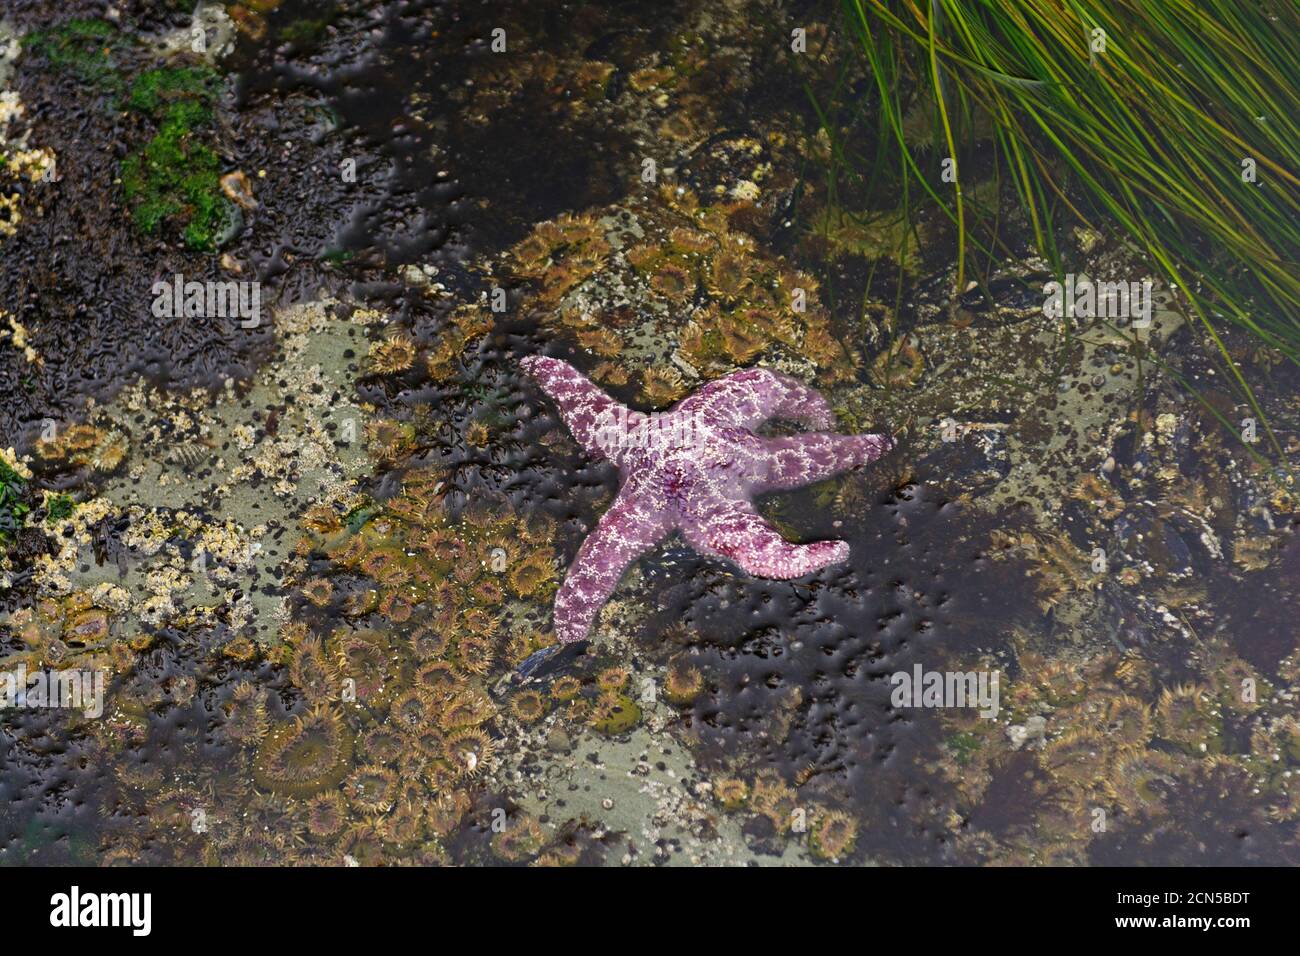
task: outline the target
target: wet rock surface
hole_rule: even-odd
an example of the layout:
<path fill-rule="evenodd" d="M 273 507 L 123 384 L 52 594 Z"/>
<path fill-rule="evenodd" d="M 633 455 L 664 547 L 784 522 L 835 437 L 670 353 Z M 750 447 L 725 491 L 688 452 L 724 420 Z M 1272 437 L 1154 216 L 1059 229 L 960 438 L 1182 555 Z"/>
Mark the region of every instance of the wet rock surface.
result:
<path fill-rule="evenodd" d="M 0 417 L 5 455 L 3 667 L 103 673 L 103 714 L 16 707 L 0 730 L 0 859 L 34 863 L 671 865 L 675 864 L 1296 863 L 1300 799 L 1300 657 L 1291 616 L 1300 585 L 1294 485 L 1232 430 L 1247 414 L 1213 378 L 1168 292 L 1146 330 L 1048 319 L 1041 308 L 1046 266 L 1017 242 L 985 286 L 951 303 L 952 227 L 929 221 L 921 248 L 899 253 L 897 214 L 811 174 L 827 153 L 802 85 L 834 84 L 839 40 L 811 9 L 766 3 L 571 6 L 522 2 L 502 11 L 428 2 L 305 4 L 202 5 L 205 51 L 186 43 L 196 15 L 159 4 L 67 5 L 53 24 L 34 4 L 10 3 L 0 33 L 0 127 L 11 161 L 0 189 L 19 213 L 0 237 Z M 900 445 L 874 467 L 759 503 L 790 540 L 846 539 L 850 561 L 798 581 L 760 581 L 671 540 L 633 566 L 601 614 L 587 651 L 532 682 L 513 669 L 552 641 L 549 606 L 566 567 L 618 488 L 614 468 L 588 459 L 516 360 L 539 352 L 565 358 L 634 408 L 663 408 L 732 369 L 763 364 L 818 386 L 846 431 L 888 430 Z M 261 323 L 153 314 L 153 282 L 172 275 L 261 283 Z M 999 708 L 899 706 L 893 677 L 917 671 L 999 674 Z M 1286 453 L 1297 451 L 1295 371 L 1280 365 L 1261 399 Z M 131 155 L 161 156 L 170 130 L 193 189 L 176 199 L 161 167 L 131 190 Z M 1144 268 L 1101 238 L 1075 263 L 1078 274 Z M 812 55 L 791 57 L 789 29 L 807 22 Z"/>

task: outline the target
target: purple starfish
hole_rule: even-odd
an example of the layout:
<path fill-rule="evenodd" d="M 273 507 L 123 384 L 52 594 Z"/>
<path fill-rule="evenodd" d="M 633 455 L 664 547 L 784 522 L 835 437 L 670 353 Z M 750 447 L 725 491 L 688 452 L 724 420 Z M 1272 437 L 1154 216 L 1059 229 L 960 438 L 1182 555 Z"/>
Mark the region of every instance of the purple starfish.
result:
<path fill-rule="evenodd" d="M 730 560 L 757 577 L 792 579 L 846 559 L 850 548 L 843 540 L 790 544 L 756 510 L 751 499 L 764 492 L 798 487 L 874 461 L 890 449 L 893 441 L 884 435 L 844 435 L 821 430 L 784 437 L 760 437 L 753 430 L 774 417 L 818 429 L 831 429 L 835 420 L 828 402 L 814 389 L 763 367 L 738 371 L 710 383 L 665 412 L 642 413 L 614 401 L 567 362 L 532 355 L 521 364 L 556 403 L 565 425 L 592 456 L 610 459 L 620 470 L 621 488 L 615 500 L 582 545 L 555 599 L 554 624 L 558 639 L 566 644 L 584 639 L 600 609 L 631 562 L 676 530 L 698 551 Z"/>

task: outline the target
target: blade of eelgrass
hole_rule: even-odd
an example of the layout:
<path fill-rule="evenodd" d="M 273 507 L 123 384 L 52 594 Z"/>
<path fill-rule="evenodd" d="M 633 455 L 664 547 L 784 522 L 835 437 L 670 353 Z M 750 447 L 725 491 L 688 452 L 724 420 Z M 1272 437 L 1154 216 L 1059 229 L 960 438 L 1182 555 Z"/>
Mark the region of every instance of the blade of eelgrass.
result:
<path fill-rule="evenodd" d="M 995 141 L 1031 221 L 1037 244 L 1059 269 L 1047 225 L 1052 203 L 1061 202 L 1085 223 L 1088 219 L 1050 174 L 1052 161 L 1063 161 L 1102 214 L 1116 220 L 1170 280 L 1186 292 L 1193 314 L 1267 430 L 1267 422 L 1215 325 L 1219 314 L 1294 361 L 1300 361 L 1300 189 L 1300 177 L 1292 169 L 1300 110 L 1294 107 L 1300 72 L 1284 38 L 1300 29 L 1299 7 L 1290 7 L 1272 24 L 1261 11 L 1216 0 L 1196 4 L 1180 0 L 1030 0 L 1013 5 L 933 0 L 923 7 L 910 0 L 844 0 L 844 7 L 879 87 L 885 79 L 878 37 L 891 36 L 913 44 L 918 58 L 927 60 L 939 107 L 946 111 L 949 101 L 940 79 L 949 79 L 959 111 L 973 104 L 989 113 L 996 125 Z M 1253 158 L 1262 176 L 1258 190 L 1242 189 L 1237 158 Z M 1109 42 L 1104 55 L 1088 49 L 1092 29 L 1105 29 Z M 1203 297 L 1185 279 L 1200 276 L 1207 290 Z M 1128 55 L 1125 40 L 1142 50 L 1141 60 Z M 913 162 L 905 167 L 933 192 Z M 960 218 L 965 209 L 951 210 L 939 200 L 947 216 Z M 902 137 L 901 124 L 891 118 L 893 135 Z"/>

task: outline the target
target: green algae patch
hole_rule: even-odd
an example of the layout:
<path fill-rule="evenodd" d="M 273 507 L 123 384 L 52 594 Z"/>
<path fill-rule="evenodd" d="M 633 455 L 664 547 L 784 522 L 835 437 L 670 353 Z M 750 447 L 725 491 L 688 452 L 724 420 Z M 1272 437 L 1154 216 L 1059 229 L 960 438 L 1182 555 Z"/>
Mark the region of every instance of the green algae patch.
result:
<path fill-rule="evenodd" d="M 28 487 L 26 478 L 0 456 L 0 546 L 7 546 L 12 540 L 14 535 L 23 525 L 30 508 L 24 499 Z"/>
<path fill-rule="evenodd" d="M 597 702 L 591 725 L 597 732 L 610 736 L 614 736 L 628 731 L 639 723 L 642 715 L 641 707 L 629 697 L 619 694 L 603 698 Z"/>
<path fill-rule="evenodd" d="M 212 251 L 231 220 L 231 208 L 220 187 L 220 157 L 202 139 L 210 130 L 212 116 L 211 105 L 217 94 L 218 78 L 214 71 L 199 66 L 148 70 L 135 79 L 127 99 L 127 108 L 146 114 L 158 123 L 157 132 L 144 146 L 128 155 L 120 167 L 124 193 L 137 228 L 146 235 L 155 235 L 169 222 L 180 226 L 187 245 L 196 250 Z"/>
<path fill-rule="evenodd" d="M 101 20 L 75 19 L 63 24 L 30 33 L 22 39 L 24 49 L 44 58 L 53 70 L 70 74 L 82 81 L 111 92 L 120 92 L 124 83 L 115 57 L 129 42 L 112 24 Z"/>
<path fill-rule="evenodd" d="M 54 524 L 72 515 L 75 508 L 75 502 L 69 494 L 53 494 L 48 497 L 46 503 L 46 524 Z"/>

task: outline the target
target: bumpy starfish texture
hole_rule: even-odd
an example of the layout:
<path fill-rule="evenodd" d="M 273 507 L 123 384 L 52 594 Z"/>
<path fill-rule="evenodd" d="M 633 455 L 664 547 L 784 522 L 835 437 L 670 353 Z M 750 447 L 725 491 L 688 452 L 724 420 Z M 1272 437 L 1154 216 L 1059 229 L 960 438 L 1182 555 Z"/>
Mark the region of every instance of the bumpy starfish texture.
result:
<path fill-rule="evenodd" d="M 830 432 L 835 417 L 823 395 L 793 379 L 761 367 L 739 371 L 706 385 L 665 412 L 647 413 L 631 410 L 608 396 L 567 362 L 535 355 L 521 360 L 525 370 L 557 404 L 562 421 L 590 454 L 612 461 L 620 470 L 621 488 L 615 500 L 582 545 L 554 601 L 554 628 L 561 643 L 582 640 L 629 564 L 677 530 L 696 551 L 730 560 L 755 577 L 793 579 L 847 559 L 850 546 L 841 540 L 796 544 L 788 542 L 757 513 L 752 498 L 765 492 L 799 487 L 874 461 L 890 449 L 892 441 L 882 434 L 846 435 Z M 821 430 L 782 437 L 761 437 L 753 430 L 774 417 Z"/>

